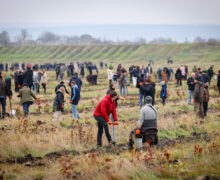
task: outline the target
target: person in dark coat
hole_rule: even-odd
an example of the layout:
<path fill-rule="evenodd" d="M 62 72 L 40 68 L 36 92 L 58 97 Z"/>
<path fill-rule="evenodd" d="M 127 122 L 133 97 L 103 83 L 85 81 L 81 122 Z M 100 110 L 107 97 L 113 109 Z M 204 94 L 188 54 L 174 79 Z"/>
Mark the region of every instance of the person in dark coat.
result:
<path fill-rule="evenodd" d="M 142 88 L 139 87 L 142 86 L 144 83 L 144 76 L 146 75 L 142 74 L 140 74 L 142 75 L 138 78 L 136 87 L 139 88 L 139 106 L 142 107 L 142 104 L 144 103 L 142 103 L 144 95 L 144 92 Z"/>
<path fill-rule="evenodd" d="M 92 69 L 92 74 L 94 81 L 94 85 L 97 85 L 98 71 L 97 67 L 95 64 Z"/>
<path fill-rule="evenodd" d="M 130 80 L 130 83 L 132 83 L 133 71 L 133 65 L 129 67 Z"/>
<path fill-rule="evenodd" d="M 212 69 L 214 69 L 214 65 L 213 65 L 207 70 L 207 74 L 209 78 L 209 86 L 211 82 L 211 80 L 214 74 L 214 70 Z"/>
<path fill-rule="evenodd" d="M 2 105 L 2 109 L 1 116 L 3 118 L 5 118 L 6 110 L 6 98 L 7 96 L 11 99 L 10 93 L 6 84 L 3 80 L 1 72 L 0 73 L 0 104 Z"/>
<path fill-rule="evenodd" d="M 64 87 L 62 87 L 56 91 L 56 96 L 54 100 L 53 109 L 53 110 L 55 113 L 54 112 L 54 117 L 53 121 L 58 121 L 62 119 L 61 116 L 61 114 L 64 110 L 64 95 L 65 91 Z"/>
<path fill-rule="evenodd" d="M 217 82 L 217 86 L 219 90 L 219 95 L 220 93 L 220 69 L 218 72 Z"/>
<path fill-rule="evenodd" d="M 144 83 L 144 84 L 140 86 L 140 90 L 143 92 L 144 98 L 148 96 L 150 96 L 153 100 L 154 96 L 154 89 L 151 84 L 151 80 L 148 78 L 147 78 Z"/>
<path fill-rule="evenodd" d="M 72 81 L 71 84 L 71 99 L 70 103 L 72 104 L 72 111 L 74 119 L 78 119 L 76 120 L 80 119 L 80 117 L 77 110 L 77 106 L 79 102 L 80 98 L 80 91 L 75 81 Z"/>
<path fill-rule="evenodd" d="M 14 78 L 15 88 L 15 92 L 19 92 L 18 81 L 18 73 L 19 75 L 18 70 L 16 70 L 14 74 Z"/>
<path fill-rule="evenodd" d="M 87 68 L 89 72 L 89 75 L 93 75 L 92 74 L 93 65 L 91 61 L 89 61 L 88 64 L 88 68 Z"/>
<path fill-rule="evenodd" d="M 139 75 L 139 73 L 138 66 L 136 66 L 138 65 L 134 66 L 132 75 L 132 79 L 134 87 L 136 87 L 137 83 L 137 79 Z"/>
<path fill-rule="evenodd" d="M 208 74 L 207 75 L 207 71 L 202 71 L 203 84 L 207 83 L 205 82 L 210 82 L 210 79 L 208 78 L 210 78 Z"/>
<path fill-rule="evenodd" d="M 19 73 L 17 77 L 18 87 L 19 90 L 22 88 L 24 75 L 23 74 L 20 70 Z"/>
<path fill-rule="evenodd" d="M 74 81 L 78 87 L 81 92 L 82 81 L 78 76 L 78 74 L 73 74 L 73 75 L 70 80 L 69 83 L 70 88 L 71 86 L 71 82 Z"/>
<path fill-rule="evenodd" d="M 178 85 L 182 86 L 182 73 L 180 69 L 181 68 L 178 68 L 175 74 L 176 83 L 176 87 L 180 86 Z"/>
<path fill-rule="evenodd" d="M 69 67 L 71 75 L 72 76 L 74 71 L 74 67 L 73 63 L 70 63 Z"/>
<path fill-rule="evenodd" d="M 13 77 L 13 75 L 8 76 L 5 80 L 5 82 L 8 88 L 9 94 L 9 96 L 12 96 L 13 94 L 11 88 L 11 80 Z"/>
<path fill-rule="evenodd" d="M 161 81 L 161 85 L 162 87 L 160 93 L 160 98 L 162 99 L 162 103 L 164 107 L 165 103 L 167 96 L 167 86 L 165 82 L 163 81 Z"/>
<path fill-rule="evenodd" d="M 80 74 L 83 79 L 85 75 L 84 65 L 83 62 L 80 67 Z"/>
<path fill-rule="evenodd" d="M 5 71 L 8 72 L 8 63 L 6 63 L 5 66 Z"/>
<path fill-rule="evenodd" d="M 25 73 L 24 72 L 24 76 L 23 83 L 24 83 L 30 88 L 32 88 L 33 84 L 33 71 L 31 69 L 31 65 L 29 64 Z"/>
<path fill-rule="evenodd" d="M 193 95 L 194 90 L 195 86 L 195 82 L 194 81 L 195 77 L 195 73 L 192 73 L 191 77 L 189 77 L 187 81 L 188 89 L 188 104 L 191 104 L 191 98 Z"/>

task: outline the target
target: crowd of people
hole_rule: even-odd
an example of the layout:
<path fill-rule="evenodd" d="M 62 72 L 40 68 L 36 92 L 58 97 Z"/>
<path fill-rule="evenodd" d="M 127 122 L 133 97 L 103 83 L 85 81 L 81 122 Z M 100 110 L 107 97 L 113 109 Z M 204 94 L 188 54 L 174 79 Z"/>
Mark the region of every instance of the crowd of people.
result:
<path fill-rule="evenodd" d="M 109 132 L 108 125 L 118 125 L 117 110 L 117 101 L 121 98 L 126 98 L 126 90 L 128 90 L 128 78 L 130 81 L 129 85 L 139 89 L 139 105 L 141 109 L 140 119 L 138 123 L 138 127 L 131 131 L 129 143 L 129 148 L 132 149 L 134 144 L 133 137 L 134 135 L 141 142 L 150 141 L 151 144 L 157 144 L 158 140 L 157 133 L 157 112 L 154 107 L 156 90 L 156 83 L 152 80 L 152 76 L 154 76 L 161 86 L 160 95 L 161 101 L 164 106 L 166 103 L 168 85 L 173 73 L 173 69 L 170 67 L 158 68 L 156 72 L 153 72 L 152 61 L 146 66 L 133 65 L 129 67 L 128 71 L 120 63 L 117 67 L 115 73 L 112 64 L 107 65 L 107 63 L 100 62 L 100 69 L 106 68 L 108 77 L 109 87 L 107 94 L 99 103 L 96 107 L 93 115 L 98 124 L 97 146 L 102 146 L 102 139 L 103 129 L 104 129 L 107 139 L 110 144 L 114 143 Z M 23 108 L 24 115 L 28 117 L 30 104 L 33 104 L 34 100 L 39 101 L 35 94 L 40 94 L 40 87 L 42 86 L 44 95 L 47 93 L 47 86 L 48 80 L 47 71 L 52 70 L 56 73 L 56 80 L 60 82 L 55 88 L 55 96 L 53 105 L 54 117 L 54 121 L 60 121 L 62 118 L 62 114 L 66 98 L 66 94 L 70 96 L 70 103 L 72 107 L 73 118 L 79 120 L 80 116 L 77 110 L 77 106 L 80 100 L 81 90 L 83 84 L 81 78 L 84 78 L 85 74 L 85 67 L 89 73 L 86 78 L 90 84 L 97 85 L 98 74 L 99 72 L 97 66 L 91 62 L 87 62 L 81 63 L 77 62 L 76 64 L 71 63 L 67 65 L 63 63 L 53 64 L 34 65 L 22 63 L 23 64 L 16 63 L 12 64 L 10 70 L 14 73 L 4 79 L 2 75 L 3 71 L 8 72 L 8 64 L 0 64 L 0 102 L 2 106 L 2 111 L 1 115 L 3 119 L 6 114 L 6 96 L 10 101 L 13 94 L 11 87 L 13 78 L 15 87 L 14 91 L 18 93 L 17 97 L 19 98 Z M 196 114 L 201 118 L 204 118 L 207 114 L 209 98 L 209 87 L 213 76 L 217 77 L 217 86 L 220 94 L 220 70 L 217 75 L 214 71 L 214 66 L 202 71 L 201 68 L 193 67 L 191 77 L 187 77 L 189 73 L 187 65 L 181 65 L 176 71 L 174 75 L 176 83 L 176 87 L 182 86 L 184 80 L 188 86 L 188 97 L 187 102 L 189 105 L 193 103 Z M 71 89 L 70 93 L 64 82 L 65 73 L 67 73 L 67 77 L 70 79 L 68 84 Z M 120 90 L 120 98 L 115 89 L 118 86 Z"/>

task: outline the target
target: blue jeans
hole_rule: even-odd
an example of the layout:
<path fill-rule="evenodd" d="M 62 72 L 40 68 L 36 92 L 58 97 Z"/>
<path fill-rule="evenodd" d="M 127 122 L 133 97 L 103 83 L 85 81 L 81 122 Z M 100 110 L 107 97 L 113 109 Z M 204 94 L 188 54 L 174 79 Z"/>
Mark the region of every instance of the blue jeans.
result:
<path fill-rule="evenodd" d="M 144 96 L 140 91 L 139 94 L 139 104 L 141 108 L 142 106 L 142 101 Z"/>
<path fill-rule="evenodd" d="M 0 102 L 2 105 L 2 117 L 4 117 L 6 112 L 6 97 L 4 96 L 0 96 Z"/>
<path fill-rule="evenodd" d="M 188 91 L 188 104 L 191 104 L 191 97 L 193 97 L 193 91 L 189 90 Z"/>
<path fill-rule="evenodd" d="M 162 81 L 162 77 L 160 76 L 158 76 L 158 81 L 161 82 Z"/>
<path fill-rule="evenodd" d="M 124 81 L 125 87 L 127 84 L 127 78 L 129 77 L 125 76 Z"/>
<path fill-rule="evenodd" d="M 76 119 L 80 119 L 80 117 L 77 111 L 77 105 L 72 104 L 72 112 L 75 120 Z"/>
<path fill-rule="evenodd" d="M 29 111 L 29 107 L 31 104 L 31 102 L 25 102 L 21 105 L 23 106 L 23 111 L 24 113 L 28 113 Z"/>
<path fill-rule="evenodd" d="M 33 85 L 33 89 L 34 93 L 37 93 L 37 83 L 34 83 Z"/>
<path fill-rule="evenodd" d="M 125 93 L 126 89 L 125 85 L 121 85 L 123 86 L 120 86 L 120 94 L 121 96 L 125 96 Z M 123 93 L 122 91 L 123 88 Z"/>

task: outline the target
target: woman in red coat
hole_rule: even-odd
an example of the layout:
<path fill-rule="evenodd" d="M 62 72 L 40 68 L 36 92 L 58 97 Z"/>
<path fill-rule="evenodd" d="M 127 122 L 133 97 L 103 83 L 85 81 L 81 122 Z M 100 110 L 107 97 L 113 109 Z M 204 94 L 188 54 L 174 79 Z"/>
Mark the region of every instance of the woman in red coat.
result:
<path fill-rule="evenodd" d="M 104 97 L 99 103 L 96 107 L 93 115 L 94 117 L 98 122 L 98 129 L 97 142 L 97 146 L 101 147 L 102 145 L 102 140 L 103 128 L 104 128 L 107 139 L 109 143 L 109 144 L 113 144 L 113 142 L 111 136 L 109 132 L 108 124 L 110 125 L 113 123 L 109 120 L 109 116 L 111 112 L 116 125 L 118 124 L 116 110 L 115 105 L 115 101 L 117 97 L 117 93 L 114 91 L 112 91 L 112 92 Z"/>

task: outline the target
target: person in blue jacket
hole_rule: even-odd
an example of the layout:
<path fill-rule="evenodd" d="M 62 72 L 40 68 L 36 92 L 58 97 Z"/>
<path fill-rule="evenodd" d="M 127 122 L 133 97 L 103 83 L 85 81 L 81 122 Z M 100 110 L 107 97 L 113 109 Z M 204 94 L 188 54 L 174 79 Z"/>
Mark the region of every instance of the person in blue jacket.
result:
<path fill-rule="evenodd" d="M 74 119 L 80 119 L 80 117 L 77 111 L 77 106 L 80 99 L 80 91 L 75 81 L 71 81 L 71 98 L 70 102 L 72 105 L 72 114 L 73 112 Z"/>
<path fill-rule="evenodd" d="M 165 105 L 165 101 L 167 97 L 167 86 L 165 82 L 163 81 L 161 81 L 162 88 L 161 89 L 160 93 L 160 97 L 162 100 L 163 107 Z"/>

